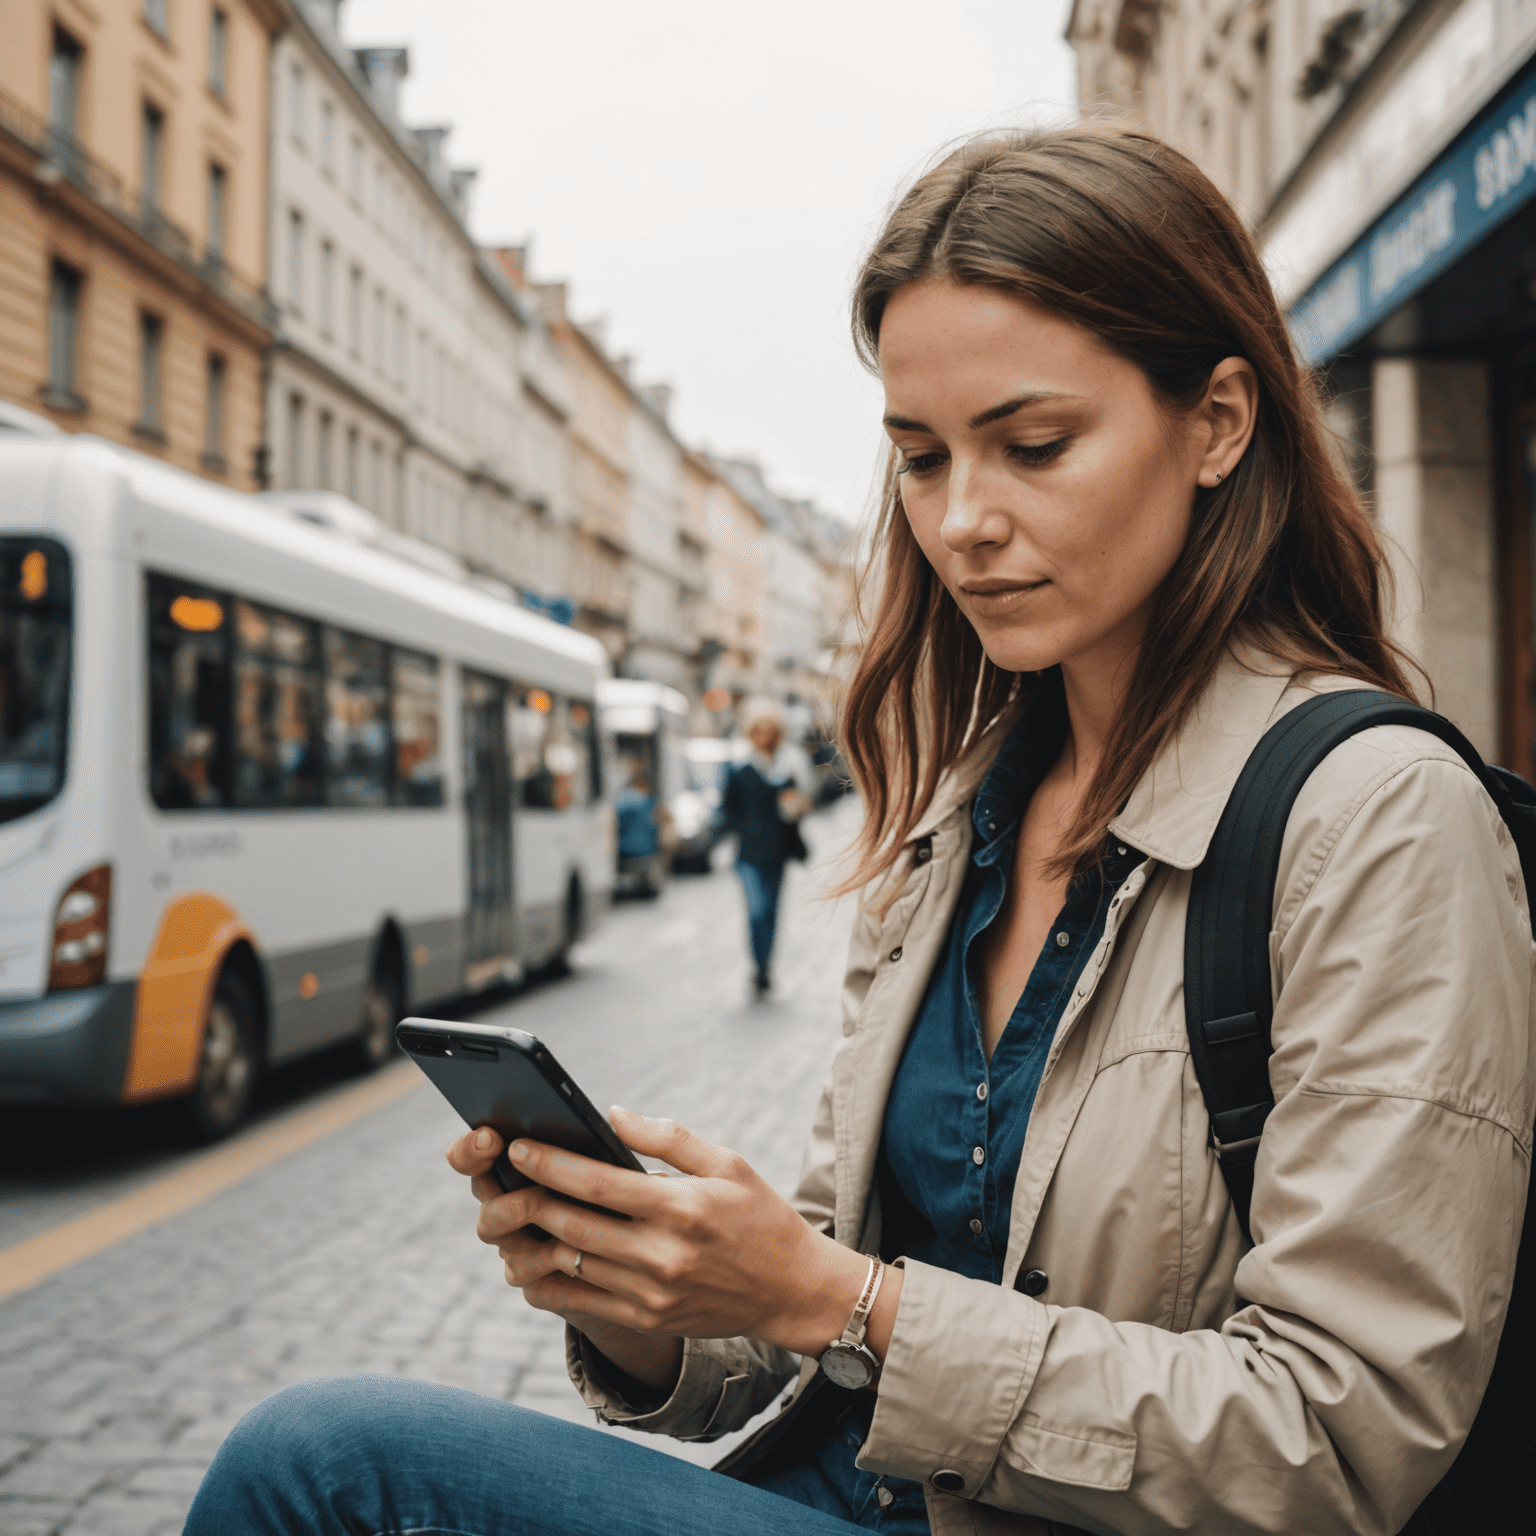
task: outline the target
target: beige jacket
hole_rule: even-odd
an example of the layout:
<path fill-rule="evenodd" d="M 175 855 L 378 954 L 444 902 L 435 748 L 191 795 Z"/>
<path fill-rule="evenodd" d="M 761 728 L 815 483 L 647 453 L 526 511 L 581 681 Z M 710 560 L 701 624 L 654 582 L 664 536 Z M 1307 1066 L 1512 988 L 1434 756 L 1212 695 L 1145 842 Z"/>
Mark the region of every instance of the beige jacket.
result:
<path fill-rule="evenodd" d="M 1182 997 L 1183 925 L 1190 881 L 1248 752 L 1278 715 L 1339 679 L 1300 686 L 1229 660 L 1185 729 L 1154 764 L 1111 831 L 1148 856 L 1112 897 L 1105 931 L 1060 1022 L 1030 1120 L 1015 1190 L 1002 1286 L 910 1262 L 860 1466 L 925 1483 L 935 1533 L 1045 1533 L 1050 1524 L 1107 1533 L 1396 1533 L 1451 1462 L 1471 1425 L 1492 1365 L 1512 1276 L 1536 1117 L 1532 933 L 1515 848 L 1494 807 L 1463 762 L 1431 735 L 1375 727 L 1340 746 L 1305 785 L 1287 825 L 1273 915 L 1273 1109 L 1257 1161 L 1250 1248 L 1242 1236 L 1208 1140 L 1208 1121 L 1189 1055 Z M 794 1201 L 809 1221 L 863 1252 L 877 1250 L 881 1220 L 873 1175 L 887 1092 L 945 935 L 970 852 L 969 801 L 1002 736 L 999 729 L 955 773 L 893 874 L 900 892 L 880 916 L 867 901 L 853 936 L 843 1026 Z M 641 1414 L 608 1386 L 582 1340 L 570 1339 L 571 1375 L 606 1419 L 685 1438 L 710 1439 L 743 1425 L 797 1375 L 801 1405 L 815 1364 L 749 1339 L 688 1341 L 680 1384 L 661 1408 Z M 793 1406 L 727 1461 L 739 1477 L 798 1410 Z M 1039 1300 L 1013 1288 L 1029 1268 L 1050 1277 Z M 940 1470 L 960 1473 L 960 1495 L 932 1491 Z"/>

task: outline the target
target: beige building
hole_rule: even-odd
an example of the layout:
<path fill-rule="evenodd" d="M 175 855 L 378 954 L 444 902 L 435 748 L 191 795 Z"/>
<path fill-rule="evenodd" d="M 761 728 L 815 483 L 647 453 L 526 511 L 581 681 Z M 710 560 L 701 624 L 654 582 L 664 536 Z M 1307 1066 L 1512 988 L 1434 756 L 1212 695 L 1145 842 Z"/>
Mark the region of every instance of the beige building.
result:
<path fill-rule="evenodd" d="M 565 425 L 569 411 L 559 354 L 533 303 L 519 296 L 512 270 L 478 249 L 465 227 L 472 172 L 448 164 L 445 127 L 411 128 L 399 115 L 399 88 L 409 66 L 405 49 L 345 47 L 339 35 L 340 0 L 289 0 L 290 25 L 273 49 L 271 67 L 270 263 L 279 316 L 269 375 L 268 412 L 272 484 L 280 490 L 339 490 L 396 529 L 426 540 L 460 559 L 471 571 L 516 589 L 535 605 L 556 600 L 565 587 L 570 491 Z"/>
<path fill-rule="evenodd" d="M 1301 353 L 1325 372 L 1340 447 L 1357 474 L 1398 564 L 1397 635 L 1429 670 L 1440 706 L 1485 753 L 1531 776 L 1536 769 L 1536 655 L 1531 570 L 1536 498 L 1536 5 L 1530 0 L 1257 0 L 1174 6 L 1151 0 L 1075 0 L 1066 31 L 1078 54 L 1081 109 L 1129 114 L 1191 155 L 1236 202 L 1254 227 Z"/>
<path fill-rule="evenodd" d="M 574 625 L 602 641 L 616 664 L 622 663 L 627 650 L 630 607 L 628 500 L 631 395 L 626 379 L 604 350 L 600 327 L 579 325 L 568 315 L 566 284 L 544 283 L 535 286 L 543 318 L 561 359 L 570 401 L 568 431 L 572 519 L 567 555 L 568 595 L 575 608 Z M 523 252 L 508 249 L 497 254 L 521 272 Z"/>
<path fill-rule="evenodd" d="M 45 413 L 66 429 L 95 432 L 233 486 L 252 489 L 261 476 L 261 371 L 272 324 L 265 298 L 267 70 L 271 40 L 284 24 L 279 0 L 8 0 L 0 52 L 0 396 Z"/>
<path fill-rule="evenodd" d="M 732 704 L 765 688 L 764 659 L 767 547 L 766 525 L 762 512 L 743 497 L 706 455 L 690 452 L 685 459 L 685 507 L 704 547 L 705 580 L 704 599 L 699 624 L 701 697 L 707 697 L 712 711 L 718 713 L 727 695 Z"/>

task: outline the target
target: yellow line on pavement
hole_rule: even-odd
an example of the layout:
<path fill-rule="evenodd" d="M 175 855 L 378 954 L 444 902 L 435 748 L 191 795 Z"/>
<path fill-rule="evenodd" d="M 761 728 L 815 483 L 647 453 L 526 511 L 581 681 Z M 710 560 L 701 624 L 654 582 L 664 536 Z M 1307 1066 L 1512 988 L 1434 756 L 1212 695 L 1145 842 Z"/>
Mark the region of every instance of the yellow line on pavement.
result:
<path fill-rule="evenodd" d="M 398 1060 L 354 1086 L 219 1146 L 150 1184 L 0 1251 L 0 1300 L 35 1285 L 50 1276 L 160 1222 L 194 1208 L 245 1178 L 307 1147 L 424 1085 L 427 1080 L 412 1061 Z"/>

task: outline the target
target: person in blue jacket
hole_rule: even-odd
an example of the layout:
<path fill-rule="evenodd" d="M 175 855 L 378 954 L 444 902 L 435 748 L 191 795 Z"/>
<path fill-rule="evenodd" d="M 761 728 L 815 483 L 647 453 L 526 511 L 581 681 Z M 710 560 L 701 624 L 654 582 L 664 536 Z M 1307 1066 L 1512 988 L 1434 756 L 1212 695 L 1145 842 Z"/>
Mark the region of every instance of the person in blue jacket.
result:
<path fill-rule="evenodd" d="M 741 724 L 752 749 L 746 761 L 730 765 L 721 797 L 726 827 L 738 838 L 736 869 L 746 897 L 750 948 L 755 968 L 752 984 L 754 995 L 761 1000 L 771 989 L 770 965 L 775 938 L 779 897 L 785 863 L 792 857 L 804 859 L 806 851 L 797 824 L 813 803 L 816 779 L 808 758 L 800 748 L 784 740 L 783 714 L 772 700 L 754 699 L 742 707 Z"/>

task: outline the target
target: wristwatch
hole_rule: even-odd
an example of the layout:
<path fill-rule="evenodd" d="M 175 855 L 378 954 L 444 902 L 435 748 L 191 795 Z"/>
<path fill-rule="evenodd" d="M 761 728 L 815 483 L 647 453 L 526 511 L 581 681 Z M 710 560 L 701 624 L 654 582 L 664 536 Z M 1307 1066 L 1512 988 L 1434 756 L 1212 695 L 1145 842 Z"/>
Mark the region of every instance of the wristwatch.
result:
<path fill-rule="evenodd" d="M 869 1269 L 861 1295 L 847 1326 L 839 1339 L 831 1342 L 819 1358 L 820 1369 L 834 1385 L 849 1389 L 862 1389 L 874 1382 L 881 1370 L 881 1361 L 864 1342 L 866 1326 L 883 1278 L 883 1266 L 878 1257 L 871 1256 Z"/>

